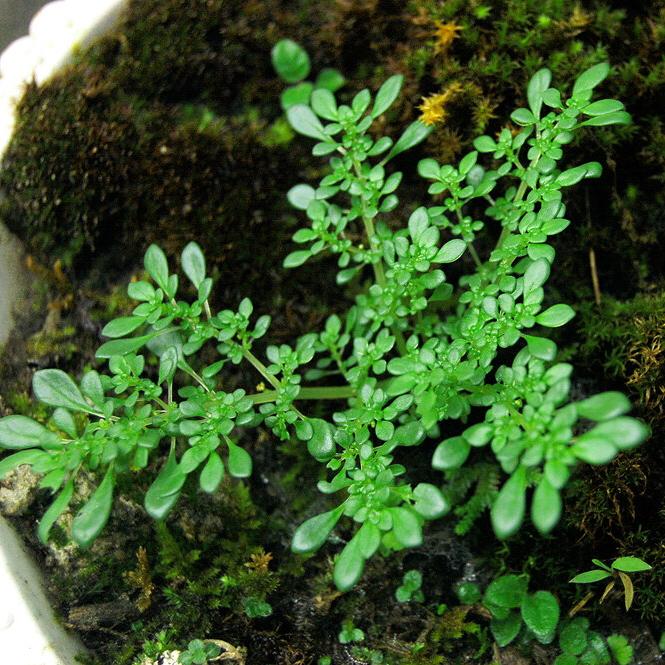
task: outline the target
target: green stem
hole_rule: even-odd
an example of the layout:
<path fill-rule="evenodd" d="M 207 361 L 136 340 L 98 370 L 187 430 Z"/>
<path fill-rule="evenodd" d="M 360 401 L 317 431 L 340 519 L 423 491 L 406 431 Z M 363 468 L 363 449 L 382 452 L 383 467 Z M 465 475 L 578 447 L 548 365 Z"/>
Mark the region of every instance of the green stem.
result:
<path fill-rule="evenodd" d="M 243 348 L 242 351 L 243 356 L 275 389 L 279 389 L 281 385 L 277 378 L 273 374 L 269 372 L 266 366 L 249 350 Z"/>
<path fill-rule="evenodd" d="M 373 250 L 378 250 L 378 242 L 373 220 L 367 213 L 365 204 L 365 200 L 361 197 L 362 217 L 363 223 L 369 246 Z M 372 264 L 377 284 L 383 288 L 386 286 L 386 278 L 382 259 L 379 257 L 378 261 Z M 403 335 L 400 329 L 396 325 L 392 325 L 391 330 L 396 340 L 397 347 L 401 355 L 407 355 L 407 350 L 406 343 Z M 354 170 L 359 181 L 366 186 L 366 180 L 363 175 L 359 163 L 354 158 L 353 162 Z"/>
<path fill-rule="evenodd" d="M 297 400 L 338 400 L 347 399 L 353 397 L 355 393 L 351 386 L 323 386 L 321 387 L 304 387 L 300 389 Z M 248 395 L 254 404 L 268 403 L 277 400 L 277 390 L 267 390 L 262 392 Z"/>

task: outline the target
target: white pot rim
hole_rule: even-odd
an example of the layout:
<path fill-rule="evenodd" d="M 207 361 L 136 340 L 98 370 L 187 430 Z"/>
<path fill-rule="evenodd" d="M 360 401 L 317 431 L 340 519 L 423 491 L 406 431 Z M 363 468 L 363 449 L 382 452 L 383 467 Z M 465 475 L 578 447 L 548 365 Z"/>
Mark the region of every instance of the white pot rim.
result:
<path fill-rule="evenodd" d="M 28 82 L 44 83 L 69 60 L 74 52 L 108 29 L 117 19 L 127 0 L 56 0 L 45 5 L 33 18 L 30 24 L 30 34 L 13 41 L 0 56 L 0 159 L 11 141 L 16 121 L 16 106 Z M 41 572 L 19 537 L 0 515 L 0 661 L 13 665 L 75 665 L 77 656 L 86 650 L 75 636 L 67 632 L 58 620 L 44 590 Z M 13 244 L 4 228 L 0 228 L 0 248 L 16 261 L 0 261 L 0 283 L 3 287 L 2 309 L 10 311 L 19 294 L 9 287 L 17 278 L 19 259 L 17 246 Z M 15 300 L 5 303 L 4 296 Z"/>
<path fill-rule="evenodd" d="M 39 85 L 45 82 L 67 62 L 75 51 L 84 46 L 100 33 L 108 29 L 117 18 L 127 0 L 55 0 L 43 6 L 33 17 L 29 29 L 29 34 L 13 41 L 0 56 L 0 159 L 4 153 L 12 137 L 16 119 L 16 106 L 24 91 L 26 84 L 34 80 Z"/>

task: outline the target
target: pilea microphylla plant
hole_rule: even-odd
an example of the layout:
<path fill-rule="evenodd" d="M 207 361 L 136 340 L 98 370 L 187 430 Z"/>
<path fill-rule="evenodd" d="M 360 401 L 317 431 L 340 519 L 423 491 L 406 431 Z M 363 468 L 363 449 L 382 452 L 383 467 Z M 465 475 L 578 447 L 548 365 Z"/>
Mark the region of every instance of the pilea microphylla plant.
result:
<path fill-rule="evenodd" d="M 597 162 L 559 170 L 562 150 L 580 128 L 630 122 L 621 102 L 609 99 L 591 102 L 592 90 L 608 75 L 608 64 L 600 64 L 581 74 L 566 101 L 550 83 L 550 71 L 538 70 L 528 85 L 529 108 L 520 108 L 510 116 L 520 130 L 503 129 L 497 139 L 482 135 L 456 167 L 425 158 L 417 167 L 437 201 L 412 211 L 405 226 L 396 193 L 403 174 L 387 169 L 393 158 L 423 141 L 431 130 L 417 121 L 395 141 L 368 133 L 374 121 L 385 113 L 400 94 L 402 76 L 389 77 L 374 97 L 365 89 L 341 106 L 329 88 L 313 89 L 308 104 L 289 105 L 286 116 L 296 132 L 315 139 L 314 156 L 330 155 L 328 171 L 317 187 L 299 183 L 288 192 L 289 201 L 308 218 L 293 240 L 302 247 L 285 258 L 284 266 L 292 269 L 319 255 L 338 256 L 337 283 L 357 282 L 355 302 L 343 316 L 329 316 L 322 331 L 303 335 L 293 345 L 267 346 L 263 360 L 255 346 L 270 327 L 270 316 L 254 317 L 252 303 L 245 298 L 236 310 L 212 311 L 208 299 L 213 287 L 201 249 L 192 242 L 182 251 L 181 268 L 196 292 L 190 301 L 179 299 L 179 277 L 171 272 L 162 249 L 152 244 L 143 263 L 151 281 L 130 282 L 127 294 L 139 303 L 131 315 L 112 320 L 102 331 L 109 340 L 97 350 L 97 359 L 108 361 L 108 372 L 88 371 L 78 383 L 57 368 L 37 371 L 32 382 L 36 399 L 55 410 L 46 425 L 19 414 L 0 419 L 0 446 L 18 451 L 0 462 L 0 476 L 20 464 L 29 464 L 56 497 L 38 525 L 42 541 L 73 498 L 80 474 L 94 472 L 102 480 L 73 518 L 72 538 L 84 548 L 94 542 L 109 518 L 117 475 L 144 469 L 156 459 L 166 458 L 145 496 L 145 510 L 158 521 L 169 515 L 188 477 L 196 473 L 201 490 L 214 493 L 226 472 L 241 479 L 252 474 L 252 458 L 238 443 L 238 430 L 265 425 L 281 440 L 296 436 L 332 475 L 317 485 L 321 492 L 338 497 L 332 510 L 308 519 L 295 532 L 291 548 L 300 554 L 318 550 L 343 516 L 357 525 L 335 562 L 333 578 L 340 591 L 355 586 L 370 556 L 422 544 L 424 524 L 451 510 L 445 491 L 431 483 L 409 483 L 409 469 L 393 459 L 399 447 L 433 447 L 433 468 L 444 471 L 462 467 L 476 448 L 489 450 L 507 476 L 490 510 L 496 536 L 509 538 L 524 523 L 528 490 L 532 488 L 530 520 L 545 535 L 561 517 L 561 491 L 578 461 L 601 465 L 647 438 L 647 426 L 625 415 L 631 405 L 623 394 L 611 391 L 569 403 L 571 365 L 555 362 L 557 347 L 541 330 L 565 325 L 574 315 L 568 304 L 543 305 L 544 289 L 556 253 L 547 240 L 568 226 L 561 190 L 602 172 Z M 251 394 L 219 378 L 226 366 L 251 365 L 267 388 Z M 442 266 L 462 260 L 473 269 L 455 285 L 447 280 Z M 499 238 L 489 256 L 480 257 L 473 243 L 484 229 Z M 327 402 L 330 419 L 310 416 L 308 399 Z M 219 358 L 209 365 L 196 360 L 203 345 L 215 345 Z M 511 365 L 498 364 L 511 347 L 516 350 Z M 488 170 L 476 163 L 480 152 L 491 158 Z"/>

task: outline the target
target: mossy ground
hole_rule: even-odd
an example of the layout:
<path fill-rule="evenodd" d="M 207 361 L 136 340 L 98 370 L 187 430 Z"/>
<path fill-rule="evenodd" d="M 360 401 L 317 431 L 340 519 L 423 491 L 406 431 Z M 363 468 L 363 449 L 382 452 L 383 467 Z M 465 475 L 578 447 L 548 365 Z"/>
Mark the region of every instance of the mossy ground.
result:
<path fill-rule="evenodd" d="M 487 623 L 457 607 L 451 588 L 461 576 L 478 570 L 482 579 L 507 568 L 532 574 L 535 586 L 556 592 L 564 607 L 574 605 L 582 593 L 566 581 L 594 558 L 640 555 L 656 568 L 638 581 L 634 616 L 656 631 L 665 624 L 664 512 L 655 499 L 663 494 L 665 419 L 664 147 L 665 73 L 661 54 L 665 33 L 665 3 L 553 0 L 450 1 L 416 0 L 135 0 L 119 29 L 79 55 L 75 63 L 43 88 L 30 87 L 21 104 L 18 128 L 0 172 L 3 220 L 26 242 L 41 288 L 0 361 L 3 412 L 32 412 L 28 383 L 35 368 L 54 365 L 78 373 L 92 361 L 104 321 L 130 307 L 119 285 L 140 270 L 139 259 L 149 242 L 158 241 L 173 256 L 191 239 L 205 247 L 217 284 L 217 305 L 234 306 L 245 294 L 274 316 L 277 342 L 316 327 L 330 310 L 341 306 L 329 262 L 287 273 L 279 268 L 296 221 L 285 202 L 285 193 L 295 182 L 315 180 L 319 168 L 284 124 L 278 102 L 281 86 L 270 69 L 269 47 L 282 36 L 299 40 L 312 56 L 314 70 L 335 65 L 348 77 L 348 92 L 378 85 L 386 75 L 400 71 L 407 77 L 402 101 L 385 121 L 388 134 L 418 116 L 421 99 L 446 93 L 437 128 L 423 147 L 400 161 L 406 175 L 401 197 L 406 208 L 424 197 L 424 186 L 413 177 L 415 162 L 424 154 L 446 160 L 460 157 L 478 132 L 495 133 L 522 97 L 527 79 L 539 66 L 550 66 L 558 83 L 565 83 L 586 67 L 608 57 L 615 71 L 602 90 L 625 101 L 636 122 L 630 127 L 601 131 L 573 146 L 570 165 L 597 159 L 606 167 L 601 181 L 575 187 L 568 201 L 572 227 L 559 238 L 553 286 L 579 313 L 573 328 L 560 339 L 564 356 L 576 362 L 579 394 L 607 388 L 627 389 L 654 433 L 646 446 L 606 467 L 582 471 L 568 493 L 566 520 L 553 538 L 543 541 L 527 533 L 503 548 L 488 543 L 485 516 L 463 540 L 444 525 L 431 532 L 425 548 L 373 564 L 357 590 L 342 598 L 330 589 L 330 560 L 323 554 L 305 561 L 288 554 L 289 533 L 322 499 L 312 488 L 319 469 L 293 445 L 278 447 L 267 433 L 248 443 L 258 472 L 248 484 L 227 483 L 214 498 L 204 499 L 192 488 L 166 526 L 149 524 L 139 504 L 149 476 L 126 488 L 105 539 L 73 562 L 62 531 L 60 546 L 48 551 L 34 543 L 33 524 L 47 497 L 39 493 L 31 513 L 17 521 L 51 570 L 51 588 L 64 616 L 97 651 L 98 662 L 129 665 L 148 641 L 146 653 L 178 647 L 195 637 L 221 638 L 249 649 L 249 663 L 297 665 L 331 654 L 334 664 L 368 662 L 370 649 L 381 650 L 389 663 L 489 662 Z M 427 606 L 396 603 L 393 592 L 409 567 L 424 571 Z M 591 602 L 587 610 L 601 625 L 623 630 L 627 624 L 615 600 L 603 607 Z M 367 633 L 361 646 L 340 645 L 335 636 L 347 618 Z M 272 604 L 272 616 L 248 619 L 247 600 Z M 602 302 L 595 303 L 589 251 L 594 250 Z M 454 608 L 439 617 L 431 608 L 443 602 Z"/>

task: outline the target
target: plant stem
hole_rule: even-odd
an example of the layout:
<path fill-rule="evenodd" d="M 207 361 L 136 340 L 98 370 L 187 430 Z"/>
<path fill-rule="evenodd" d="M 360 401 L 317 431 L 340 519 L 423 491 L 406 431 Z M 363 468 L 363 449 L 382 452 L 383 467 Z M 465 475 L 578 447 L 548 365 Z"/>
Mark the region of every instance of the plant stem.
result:
<path fill-rule="evenodd" d="M 277 378 L 273 374 L 269 372 L 266 366 L 248 349 L 242 349 L 242 353 L 244 358 L 249 361 L 252 366 L 262 375 L 264 379 L 268 381 L 275 389 L 279 389 L 281 385 Z"/>
<path fill-rule="evenodd" d="M 302 387 L 298 395 L 297 400 L 336 400 L 347 399 L 354 396 L 354 389 L 350 386 L 322 386 L 320 387 Z M 254 404 L 268 403 L 274 401 L 277 397 L 277 390 L 267 390 L 262 392 L 248 395 Z"/>
<path fill-rule="evenodd" d="M 364 197 L 363 199 L 361 195 L 362 218 L 369 246 L 373 250 L 378 250 L 378 242 L 372 217 L 367 214 Z M 383 288 L 386 286 L 386 280 L 382 258 L 379 256 L 378 261 L 371 264 L 373 268 L 377 284 Z M 396 325 L 392 325 L 391 330 L 396 340 L 397 347 L 401 355 L 407 355 L 407 349 L 405 340 L 401 330 Z M 359 163 L 354 158 L 353 162 L 354 170 L 359 181 L 366 186 L 366 180 L 362 173 Z"/>

